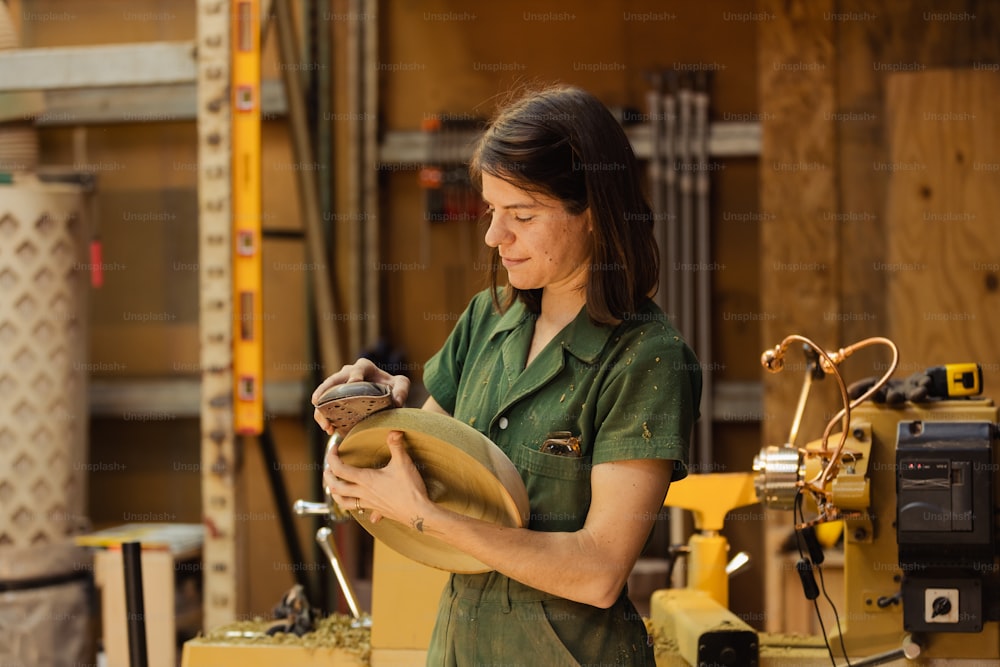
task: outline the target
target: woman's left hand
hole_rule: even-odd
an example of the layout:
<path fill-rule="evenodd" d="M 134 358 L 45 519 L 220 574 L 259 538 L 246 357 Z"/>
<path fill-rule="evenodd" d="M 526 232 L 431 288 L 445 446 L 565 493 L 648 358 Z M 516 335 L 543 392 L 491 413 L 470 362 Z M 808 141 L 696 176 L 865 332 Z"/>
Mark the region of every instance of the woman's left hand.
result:
<path fill-rule="evenodd" d="M 327 454 L 323 478 L 324 485 L 335 502 L 345 510 L 354 510 L 361 514 L 363 510 L 369 513 L 369 521 L 376 523 L 383 518 L 389 518 L 418 529 L 424 506 L 431 502 L 427 495 L 426 487 L 417 467 L 406 450 L 404 436 L 401 431 L 390 431 L 386 440 L 391 458 L 383 468 L 359 468 L 346 464 L 339 456 L 339 445 L 330 448 Z"/>

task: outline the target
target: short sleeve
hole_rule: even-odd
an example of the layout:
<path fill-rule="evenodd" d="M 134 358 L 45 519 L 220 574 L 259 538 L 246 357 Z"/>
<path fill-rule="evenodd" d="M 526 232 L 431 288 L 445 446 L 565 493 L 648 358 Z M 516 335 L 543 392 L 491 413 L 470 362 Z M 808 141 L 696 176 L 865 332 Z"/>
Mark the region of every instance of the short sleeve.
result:
<path fill-rule="evenodd" d="M 686 476 L 692 430 L 697 417 L 701 395 L 701 368 L 695 355 L 681 339 L 666 332 L 661 335 L 637 337 L 615 361 L 614 366 L 600 395 L 597 408 L 598 428 L 593 457 L 594 464 L 618 460 L 647 459 L 646 458 L 675 460 L 674 481 Z"/>
<path fill-rule="evenodd" d="M 492 305 L 487 292 L 481 292 L 473 298 L 449 335 L 441 349 L 427 361 L 424 368 L 423 381 L 428 391 L 438 404 L 449 413 L 454 414 L 462 372 L 468 357 L 473 328 L 478 319 L 477 314 L 482 308 L 482 301 L 486 301 L 488 306 Z"/>

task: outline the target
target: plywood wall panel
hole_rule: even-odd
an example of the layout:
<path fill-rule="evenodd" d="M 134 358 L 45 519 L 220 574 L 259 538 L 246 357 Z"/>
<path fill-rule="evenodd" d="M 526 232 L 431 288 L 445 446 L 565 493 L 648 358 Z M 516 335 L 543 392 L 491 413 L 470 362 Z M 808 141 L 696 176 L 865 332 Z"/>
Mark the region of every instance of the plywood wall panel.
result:
<path fill-rule="evenodd" d="M 831 223 L 838 226 L 843 248 L 840 290 L 844 312 L 855 315 L 841 323 L 844 344 L 872 335 L 886 335 L 890 325 L 886 308 L 886 288 L 891 270 L 886 260 L 886 202 L 889 177 L 888 128 L 885 112 L 886 81 L 894 72 L 942 67 L 974 67 L 996 62 L 1000 53 L 1000 41 L 991 38 L 1000 23 L 1000 10 L 996 6 L 959 0 L 943 0 L 932 7 L 890 0 L 842 0 L 830 16 L 837 33 L 837 108 L 831 120 L 838 135 L 838 175 L 840 210 Z M 853 358 L 848 370 L 858 378 L 884 367 L 888 357 L 883 350 L 862 351 Z"/>
<path fill-rule="evenodd" d="M 1000 356 L 995 333 L 1000 325 L 1000 217 L 1000 133 L 994 112 L 1000 102 L 1000 73 L 968 70 L 932 70 L 894 74 L 887 81 L 886 111 L 891 171 L 889 179 L 887 210 L 887 299 L 892 338 L 898 343 L 906 370 L 919 370 L 930 365 L 961 361 L 977 361 L 984 364 L 984 383 L 989 393 L 1000 386 Z"/>

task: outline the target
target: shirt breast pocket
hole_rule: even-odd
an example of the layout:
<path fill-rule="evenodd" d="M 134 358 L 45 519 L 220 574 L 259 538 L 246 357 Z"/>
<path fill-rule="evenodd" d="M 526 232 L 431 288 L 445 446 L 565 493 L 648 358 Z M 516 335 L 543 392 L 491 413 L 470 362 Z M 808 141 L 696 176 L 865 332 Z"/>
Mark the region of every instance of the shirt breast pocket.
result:
<path fill-rule="evenodd" d="M 515 464 L 521 472 L 529 496 L 530 514 L 528 528 L 548 532 L 572 532 L 582 527 L 588 511 L 591 499 L 590 476 L 592 464 L 590 457 L 565 456 L 541 452 L 527 447 L 521 447 Z"/>

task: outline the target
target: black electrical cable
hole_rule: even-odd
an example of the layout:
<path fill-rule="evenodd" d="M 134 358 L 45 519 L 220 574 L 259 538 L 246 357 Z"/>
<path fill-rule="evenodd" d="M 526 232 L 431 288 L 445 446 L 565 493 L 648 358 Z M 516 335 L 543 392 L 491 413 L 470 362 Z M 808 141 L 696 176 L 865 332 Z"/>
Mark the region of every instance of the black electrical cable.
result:
<path fill-rule="evenodd" d="M 820 611 L 816 596 L 812 596 L 812 600 L 825 645 L 833 667 L 837 667 L 836 661 L 830 644 L 825 626 Z M 801 525 L 805 523 L 804 514 L 802 507 L 803 498 L 801 486 L 796 494 L 793 509 L 793 523 L 798 519 Z M 804 539 L 800 530 L 795 529 L 796 543 L 800 558 L 800 564 L 806 564 L 806 567 L 811 569 L 812 564 L 805 554 L 805 549 L 803 543 Z M 804 576 L 801 567 L 799 570 L 800 577 Z M 807 580 L 803 578 L 804 592 Z M 845 652 L 845 659 L 847 659 L 846 650 Z M 848 667 L 850 667 L 849 659 L 848 661 Z"/>
<path fill-rule="evenodd" d="M 825 581 L 821 565 L 825 559 L 822 546 L 817 539 L 815 529 L 811 524 L 801 529 L 798 533 L 808 548 L 809 554 L 816 571 L 819 575 L 820 583 L 819 587 L 833 612 L 837 626 L 839 641 L 848 667 L 850 664 L 843 638 L 843 632 L 838 612 L 825 587 Z M 799 505 L 800 525 L 805 524 L 804 516 Z M 809 569 L 810 582 L 815 590 L 815 582 L 811 577 L 811 569 Z M 818 597 L 819 590 L 814 593 Z M 805 575 L 800 572 L 800 577 Z"/>
<path fill-rule="evenodd" d="M 821 590 L 831 609 L 834 615 L 837 627 L 839 643 L 843 652 L 847 667 L 851 667 L 850 661 L 843 638 L 843 632 L 840 621 L 838 612 L 835 605 L 826 590 L 824 577 L 821 567 L 816 567 L 819 577 Z"/>
<path fill-rule="evenodd" d="M 807 597 L 812 600 L 818 621 L 827 651 L 833 667 L 837 667 L 835 658 L 832 651 L 822 617 L 819 608 L 817 600 L 817 596 L 810 596 L 807 590 L 807 580 L 804 578 L 802 568 L 796 565 L 803 583 L 803 590 Z M 799 564 L 805 564 L 811 576 L 811 561 L 806 557 L 803 545 L 803 537 L 798 529 L 795 529 L 796 543 L 800 558 Z M 793 512 L 793 523 L 797 520 L 804 524 L 804 513 L 802 509 L 803 497 L 801 487 L 796 495 Z M 814 580 L 811 585 L 815 586 Z"/>
<path fill-rule="evenodd" d="M 821 615 L 817 599 L 812 600 L 816 614 L 817 619 L 819 623 L 826 647 L 833 667 L 837 667 L 836 661 L 832 651 Z"/>
<path fill-rule="evenodd" d="M 302 586 L 310 599 L 316 599 L 305 571 L 310 570 L 305 560 L 292 512 L 292 506 L 282 472 L 282 466 L 279 461 L 272 429 L 265 419 L 264 428 L 256 439 L 260 447 L 262 457 L 264 461 L 272 495 L 278 515 L 281 532 L 285 542 L 291 564 L 294 569 L 293 573 L 296 583 Z"/>

